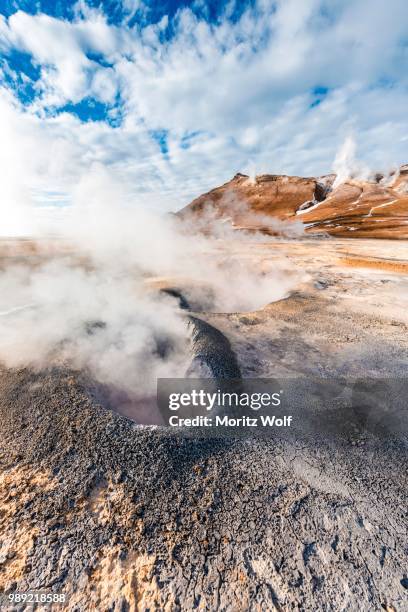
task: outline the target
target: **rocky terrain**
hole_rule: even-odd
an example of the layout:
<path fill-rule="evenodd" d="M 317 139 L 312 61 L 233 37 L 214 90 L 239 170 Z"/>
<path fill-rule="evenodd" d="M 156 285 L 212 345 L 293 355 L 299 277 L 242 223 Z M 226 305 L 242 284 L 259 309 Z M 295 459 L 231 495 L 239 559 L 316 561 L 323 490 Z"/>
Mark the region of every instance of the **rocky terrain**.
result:
<path fill-rule="evenodd" d="M 3 593 L 28 590 L 66 593 L 68 610 L 331 610 L 407 610 L 407 425 L 406 413 L 401 414 L 399 429 L 388 427 L 387 413 L 380 424 L 358 414 L 348 415 L 346 431 L 334 437 L 215 439 L 172 435 L 166 428 L 139 426 L 116 411 L 85 372 L 74 371 L 62 364 L 39 371 L 1 368 L 0 376 L 1 475 L 0 480 L 0 588 Z M 368 379 L 404 379 L 408 364 L 408 256 L 406 242 L 386 240 L 312 239 L 222 243 L 232 257 L 253 260 L 258 268 L 284 260 L 302 272 L 298 285 L 285 299 L 262 305 L 252 312 L 189 312 L 185 301 L 179 300 L 186 317 L 186 332 L 193 325 L 192 361 L 207 367 L 216 376 L 270 377 L 275 376 L 353 376 Z M 159 287 L 181 297 L 187 280 L 173 278 Z M 315 189 L 311 180 L 302 184 L 302 198 Z M 3 604 L 2 609 L 20 609 Z"/>
<path fill-rule="evenodd" d="M 208 222 L 215 217 L 231 221 L 236 229 L 259 230 L 271 234 L 281 233 L 285 226 L 276 222 L 301 222 L 306 232 L 353 238 L 362 237 L 396 239 L 408 238 L 408 165 L 404 165 L 396 172 L 388 176 L 376 175 L 370 180 L 349 179 L 337 185 L 335 174 L 316 178 L 306 178 L 276 175 L 261 175 L 254 178 L 239 174 L 222 186 L 200 196 L 183 209 L 179 214 L 183 219 L 200 218 Z M 295 231 L 290 225 L 286 224 L 286 232 Z"/>

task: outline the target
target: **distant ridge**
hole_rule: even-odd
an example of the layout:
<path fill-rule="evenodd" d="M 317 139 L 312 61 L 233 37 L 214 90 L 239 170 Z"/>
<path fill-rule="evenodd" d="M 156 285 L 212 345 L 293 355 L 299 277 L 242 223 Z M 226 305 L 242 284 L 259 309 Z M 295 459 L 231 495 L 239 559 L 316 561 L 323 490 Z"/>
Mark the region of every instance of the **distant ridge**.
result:
<path fill-rule="evenodd" d="M 255 229 L 269 233 L 280 233 L 273 225 L 269 225 L 268 221 L 278 220 L 291 222 L 296 220 L 302 223 L 307 233 L 324 233 L 341 237 L 358 237 L 404 239 L 408 239 L 408 163 L 388 175 L 376 174 L 371 180 L 349 179 L 337 185 L 336 175 L 332 174 L 320 177 L 305 177 L 265 174 L 253 178 L 238 172 L 230 181 L 198 197 L 176 214 L 180 217 L 186 219 L 200 218 L 205 222 L 206 217 L 228 218 L 236 229 Z"/>

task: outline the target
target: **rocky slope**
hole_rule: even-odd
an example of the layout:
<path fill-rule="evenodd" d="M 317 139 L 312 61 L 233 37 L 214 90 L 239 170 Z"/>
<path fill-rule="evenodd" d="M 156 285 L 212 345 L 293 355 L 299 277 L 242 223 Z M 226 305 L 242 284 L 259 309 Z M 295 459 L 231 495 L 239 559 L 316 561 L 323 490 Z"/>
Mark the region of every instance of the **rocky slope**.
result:
<path fill-rule="evenodd" d="M 230 220 L 236 229 L 261 230 L 268 234 L 290 233 L 301 226 L 308 233 L 322 233 L 344 237 L 398 238 L 408 238 L 408 164 L 389 176 L 377 175 L 371 180 L 350 179 L 339 184 L 335 175 L 313 178 L 306 178 L 275 175 L 261 175 L 253 178 L 238 173 L 232 180 L 195 199 L 178 214 L 183 219 L 200 218 L 204 225 L 216 218 Z M 302 223 L 293 224 L 294 220 Z"/>

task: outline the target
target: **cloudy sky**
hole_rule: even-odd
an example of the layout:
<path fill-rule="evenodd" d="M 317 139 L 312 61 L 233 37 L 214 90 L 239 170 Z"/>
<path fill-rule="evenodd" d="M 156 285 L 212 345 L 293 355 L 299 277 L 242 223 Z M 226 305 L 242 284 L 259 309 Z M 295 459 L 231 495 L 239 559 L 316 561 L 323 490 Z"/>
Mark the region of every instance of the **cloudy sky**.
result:
<path fill-rule="evenodd" d="M 68 208 L 78 188 L 92 176 L 116 181 L 132 204 L 172 211 L 186 204 L 192 197 L 231 178 L 238 171 L 252 173 L 322 174 L 331 171 L 336 152 L 347 137 L 355 138 L 358 159 L 374 170 L 408 161 L 408 14 L 406 0 L 263 0 L 218 2 L 198 0 L 193 2 L 126 0 L 20 0 L 2 0 L 0 14 L 0 160 L 2 172 L 0 211 L 8 210 L 8 222 L 18 221 L 17 207 Z"/>

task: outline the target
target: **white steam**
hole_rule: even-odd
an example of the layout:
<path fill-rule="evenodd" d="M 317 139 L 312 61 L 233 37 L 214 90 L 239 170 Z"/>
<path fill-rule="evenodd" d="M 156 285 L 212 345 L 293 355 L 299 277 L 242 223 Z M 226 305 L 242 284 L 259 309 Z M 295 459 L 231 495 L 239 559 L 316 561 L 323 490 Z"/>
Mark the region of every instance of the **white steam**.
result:
<path fill-rule="evenodd" d="M 336 178 L 333 184 L 333 190 L 350 179 L 367 180 L 371 173 L 368 167 L 363 164 L 358 160 L 356 155 L 357 147 L 356 142 L 353 136 L 349 134 L 346 138 L 337 153 L 333 165 L 333 171 L 336 175 Z"/>
<path fill-rule="evenodd" d="M 250 241 L 260 238 L 235 231 L 227 224 L 218 223 L 218 231 L 209 235 L 199 234 L 193 224 L 170 215 L 160 215 L 141 208 L 132 206 L 129 191 L 102 167 L 94 167 L 79 183 L 71 197 L 72 206 L 67 214 L 58 240 L 33 243 L 16 242 L 7 250 L 5 242 L 0 244 L 2 266 L 0 272 L 0 361 L 11 367 L 42 367 L 61 363 L 87 371 L 98 381 L 136 398 L 154 392 L 157 377 L 184 376 L 190 361 L 185 311 L 180 310 L 178 300 L 158 289 L 181 288 L 192 310 L 227 312 L 254 310 L 284 296 L 299 280 L 295 271 L 266 262 L 261 265 L 250 254 Z"/>
<path fill-rule="evenodd" d="M 333 172 L 337 175 L 332 188 L 335 188 L 344 182 L 352 176 L 356 166 L 356 160 L 355 156 L 356 152 L 356 144 L 354 138 L 348 135 L 335 157 L 333 168 Z"/>

